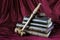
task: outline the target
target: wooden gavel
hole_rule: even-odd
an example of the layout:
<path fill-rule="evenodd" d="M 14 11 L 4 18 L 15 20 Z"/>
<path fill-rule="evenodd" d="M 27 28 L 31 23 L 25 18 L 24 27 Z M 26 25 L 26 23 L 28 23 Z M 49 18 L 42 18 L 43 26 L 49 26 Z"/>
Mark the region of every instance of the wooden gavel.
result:
<path fill-rule="evenodd" d="M 39 3 L 32 13 L 25 25 L 24 25 L 22 29 L 18 28 L 15 28 L 15 32 L 16 32 L 22 36 L 24 34 L 25 34 L 24 30 L 27 26 L 33 17 L 37 12 L 41 4 L 42 3 Z"/>

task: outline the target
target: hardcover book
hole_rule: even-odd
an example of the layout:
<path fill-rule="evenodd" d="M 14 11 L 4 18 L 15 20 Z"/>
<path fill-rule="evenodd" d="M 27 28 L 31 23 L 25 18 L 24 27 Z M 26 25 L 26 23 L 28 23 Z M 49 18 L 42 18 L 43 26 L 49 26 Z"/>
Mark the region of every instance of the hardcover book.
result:
<path fill-rule="evenodd" d="M 35 18 L 35 17 L 30 21 L 34 22 L 38 22 L 45 23 L 49 24 L 51 22 L 51 18 L 46 17 L 42 17 L 38 18 L 39 17 Z M 27 21 L 29 18 L 30 17 L 25 17 L 24 16 L 23 21 Z"/>
<path fill-rule="evenodd" d="M 26 30 L 26 32 L 30 34 L 39 36 L 44 37 L 49 37 L 49 36 L 51 32 L 51 31 L 48 33 L 47 34 L 39 32 L 32 31 Z"/>
<path fill-rule="evenodd" d="M 33 23 L 30 22 L 28 25 L 29 26 L 41 27 L 46 27 L 47 28 L 51 27 L 52 23 L 52 22 L 49 24 L 45 25 L 45 24 Z M 25 24 L 27 22 L 23 21 L 22 24 Z"/>
<path fill-rule="evenodd" d="M 39 27 L 31 26 L 27 26 L 26 29 L 28 28 L 30 30 L 38 31 L 42 32 L 47 33 L 53 29 L 54 27 L 52 24 L 50 28 L 45 28 Z M 20 28 L 21 28 L 25 25 L 17 23 L 16 26 Z"/>

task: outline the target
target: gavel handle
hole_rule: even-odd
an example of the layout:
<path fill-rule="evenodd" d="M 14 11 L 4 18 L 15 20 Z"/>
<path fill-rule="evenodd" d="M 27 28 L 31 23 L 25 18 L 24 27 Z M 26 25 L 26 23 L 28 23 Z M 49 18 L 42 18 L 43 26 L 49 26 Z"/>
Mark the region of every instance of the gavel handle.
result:
<path fill-rule="evenodd" d="M 25 28 L 31 20 L 33 17 L 35 13 L 36 15 L 36 13 L 38 10 L 41 4 L 42 3 L 39 3 L 32 13 L 28 20 L 22 29 L 23 31 Z"/>

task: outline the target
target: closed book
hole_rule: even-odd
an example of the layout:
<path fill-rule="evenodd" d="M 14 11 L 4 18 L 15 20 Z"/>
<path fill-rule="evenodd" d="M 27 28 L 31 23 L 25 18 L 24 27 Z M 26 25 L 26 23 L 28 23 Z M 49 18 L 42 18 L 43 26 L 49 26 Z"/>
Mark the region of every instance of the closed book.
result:
<path fill-rule="evenodd" d="M 47 33 L 53 29 L 54 28 L 53 24 L 50 28 L 44 28 L 40 27 L 30 26 L 25 27 L 31 30 L 38 31 L 42 32 Z M 25 25 L 17 23 L 16 26 L 19 27 L 23 27 Z"/>
<path fill-rule="evenodd" d="M 50 24 L 52 21 L 48 23 L 41 22 L 35 21 L 30 21 L 30 23 L 36 23 L 46 25 Z M 27 20 L 23 20 L 22 24 L 24 22 L 27 22 Z"/>
<path fill-rule="evenodd" d="M 51 18 L 45 17 L 41 17 L 39 18 L 38 16 L 37 18 L 33 18 L 31 21 L 35 22 L 39 22 L 49 24 L 51 22 Z M 29 18 L 30 17 L 25 17 L 24 16 L 23 21 L 27 21 Z"/>
<path fill-rule="evenodd" d="M 50 30 L 50 32 L 46 34 L 44 33 L 38 32 L 27 30 L 25 30 L 26 32 L 32 35 L 34 35 L 44 37 L 49 37 L 49 36 L 51 32 Z"/>
<path fill-rule="evenodd" d="M 33 26 L 40 27 L 44 27 L 48 28 L 52 26 L 51 25 L 54 23 L 50 22 L 50 24 L 46 25 L 37 23 L 33 23 L 31 22 L 27 25 L 29 26 Z M 25 20 L 24 22 L 23 20 L 22 24 L 26 24 Z"/>

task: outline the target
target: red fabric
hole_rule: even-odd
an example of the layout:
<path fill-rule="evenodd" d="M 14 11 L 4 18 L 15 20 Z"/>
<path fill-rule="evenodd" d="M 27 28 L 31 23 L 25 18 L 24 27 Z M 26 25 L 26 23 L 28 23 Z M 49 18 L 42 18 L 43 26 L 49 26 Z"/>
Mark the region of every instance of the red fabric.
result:
<path fill-rule="evenodd" d="M 0 0 L 0 40 L 58 40 L 56 39 L 60 40 L 60 34 L 59 30 L 60 30 L 59 26 L 54 26 L 59 28 L 54 29 L 54 31 L 53 31 L 51 36 L 49 37 L 51 38 L 46 38 L 34 36 L 29 35 L 31 36 L 26 36 L 22 37 L 18 36 L 15 32 L 14 34 L 14 29 L 16 26 L 14 25 L 18 22 L 21 23 L 23 19 L 24 16 L 29 16 L 40 1 L 42 4 L 41 8 L 39 9 L 38 13 L 41 12 L 45 12 L 47 17 L 51 17 L 54 23 L 59 24 L 60 24 L 60 0 Z M 55 32 L 55 33 L 54 34 L 54 32 Z"/>

